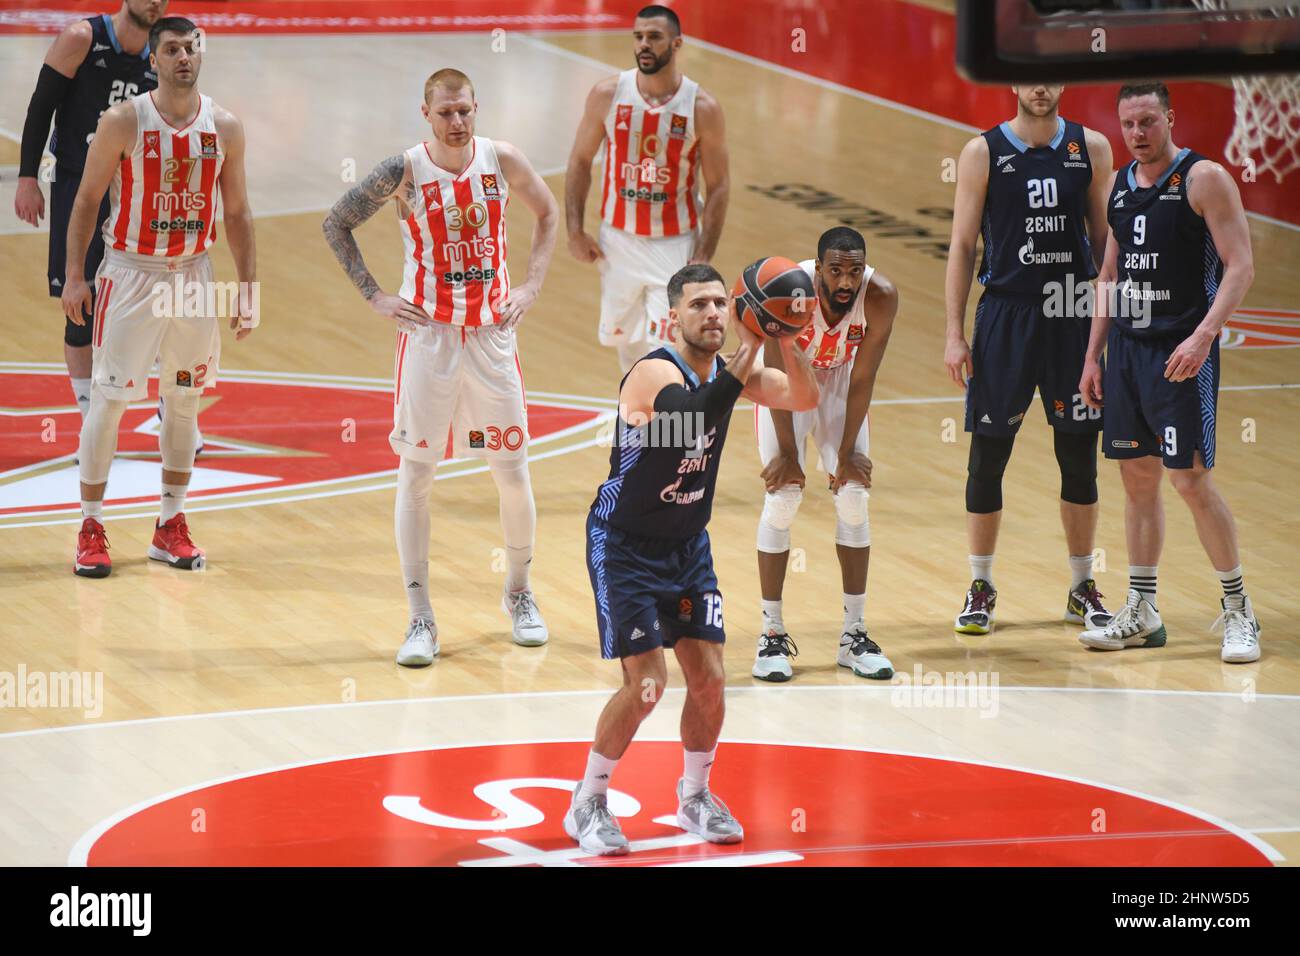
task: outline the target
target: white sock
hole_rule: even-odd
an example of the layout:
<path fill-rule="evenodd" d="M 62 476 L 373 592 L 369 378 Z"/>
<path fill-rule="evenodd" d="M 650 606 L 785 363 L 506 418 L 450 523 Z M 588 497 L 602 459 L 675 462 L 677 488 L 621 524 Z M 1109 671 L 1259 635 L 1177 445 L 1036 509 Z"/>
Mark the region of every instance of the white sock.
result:
<path fill-rule="evenodd" d="M 70 381 L 75 400 L 81 414 L 83 423 L 89 411 L 90 393 L 92 379 L 88 378 L 80 379 L 71 377 Z"/>
<path fill-rule="evenodd" d="M 599 754 L 594 749 L 589 752 L 586 770 L 577 797 L 577 801 L 581 802 L 595 795 L 603 795 L 607 792 L 612 774 L 619 760 L 606 758 Z"/>
<path fill-rule="evenodd" d="M 435 619 L 429 595 L 428 584 L 428 561 L 400 565 L 405 584 L 411 621 L 421 618 L 433 623 Z"/>
<path fill-rule="evenodd" d="M 968 555 L 972 580 L 985 580 L 992 588 L 993 584 L 991 573 L 994 555 Z"/>
<path fill-rule="evenodd" d="M 81 500 L 81 509 L 83 518 L 93 518 L 102 524 L 103 503 L 102 499 L 95 501 Z"/>
<path fill-rule="evenodd" d="M 783 600 L 772 601 L 762 600 L 762 629 L 765 632 L 772 628 L 778 632 L 784 632 L 784 626 L 782 616 Z"/>
<path fill-rule="evenodd" d="M 1240 564 L 1233 569 L 1226 571 L 1215 571 L 1221 582 L 1225 597 L 1234 594 L 1244 594 L 1244 581 Z"/>
<path fill-rule="evenodd" d="M 1072 575 L 1072 588 L 1077 587 L 1092 577 L 1093 555 L 1091 553 L 1081 556 L 1069 555 L 1068 559 Z"/>
<path fill-rule="evenodd" d="M 1157 579 L 1157 566 L 1129 566 L 1129 588 L 1136 591 L 1152 605 L 1153 609 L 1157 607 L 1156 601 Z"/>
<path fill-rule="evenodd" d="M 163 483 L 161 487 L 160 512 L 160 523 L 164 524 L 183 511 L 187 492 L 187 485 L 178 485 Z"/>
<path fill-rule="evenodd" d="M 507 573 L 506 588 L 508 592 L 512 593 L 529 590 L 529 570 L 533 553 L 533 547 L 517 548 L 507 546 L 508 569 Z"/>
<path fill-rule="evenodd" d="M 684 749 L 683 798 L 695 795 L 707 789 L 710 770 L 715 760 L 717 750 L 716 745 L 713 750 L 706 752 L 692 752 Z"/>
<path fill-rule="evenodd" d="M 536 512 L 526 457 L 517 459 L 489 461 L 489 469 L 498 490 L 500 517 L 504 533 L 508 563 L 506 586 L 507 593 L 529 589 L 529 566 L 532 560 L 535 540 Z"/>
<path fill-rule="evenodd" d="M 411 619 L 423 618 L 432 622 L 434 618 L 428 590 L 428 561 L 431 533 L 429 503 L 428 499 L 436 471 L 436 464 L 402 458 L 399 463 L 397 492 L 395 502 L 395 533 L 403 584 L 408 601 Z"/>
<path fill-rule="evenodd" d="M 842 595 L 844 612 L 844 631 L 848 632 L 863 622 L 866 597 L 865 593 L 854 595 L 846 593 Z"/>

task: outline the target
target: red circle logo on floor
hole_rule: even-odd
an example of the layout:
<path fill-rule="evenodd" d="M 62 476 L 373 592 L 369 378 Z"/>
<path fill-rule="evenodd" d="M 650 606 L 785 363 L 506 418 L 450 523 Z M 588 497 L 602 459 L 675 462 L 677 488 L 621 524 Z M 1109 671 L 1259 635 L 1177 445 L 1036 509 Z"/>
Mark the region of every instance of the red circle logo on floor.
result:
<path fill-rule="evenodd" d="M 100 866 L 429 865 L 496 866 L 541 865 L 1228 865 L 1270 865 L 1263 853 L 1241 836 L 1198 816 L 1137 796 L 1058 777 L 935 758 L 795 745 L 723 743 L 712 771 L 711 790 L 728 805 L 745 828 L 745 840 L 737 845 L 713 846 L 677 827 L 675 785 L 681 770 L 681 746 L 671 742 L 635 742 L 615 771 L 609 801 L 632 845 L 625 857 L 591 858 L 563 833 L 562 822 L 574 786 L 585 767 L 588 742 L 555 742 L 458 747 L 341 759 L 266 772 L 206 786 L 150 804 L 83 838 L 70 862 Z"/>

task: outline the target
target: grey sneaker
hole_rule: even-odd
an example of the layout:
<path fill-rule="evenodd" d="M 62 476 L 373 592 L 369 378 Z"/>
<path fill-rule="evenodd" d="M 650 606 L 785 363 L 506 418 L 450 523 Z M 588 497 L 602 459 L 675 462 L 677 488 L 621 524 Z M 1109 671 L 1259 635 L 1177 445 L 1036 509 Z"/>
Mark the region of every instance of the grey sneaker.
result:
<path fill-rule="evenodd" d="M 710 843 L 725 844 L 737 843 L 743 841 L 743 828 L 726 806 L 707 789 L 693 795 L 683 797 L 684 779 L 679 779 L 677 786 L 679 804 L 676 823 L 686 831 L 700 836 Z"/>
<path fill-rule="evenodd" d="M 404 641 L 396 654 L 396 662 L 400 665 L 410 667 L 422 667 L 430 665 L 439 653 L 435 622 L 419 618 L 411 622 Z"/>
<path fill-rule="evenodd" d="M 1223 637 L 1221 649 L 1221 660 L 1226 663 L 1247 663 L 1257 661 L 1261 652 L 1259 638 L 1261 628 L 1254 614 L 1250 600 L 1245 594 L 1233 594 L 1222 599 L 1222 613 L 1212 626 L 1212 632 L 1222 623 Z"/>
<path fill-rule="evenodd" d="M 837 658 L 837 664 L 842 667 L 850 668 L 856 676 L 869 679 L 884 680 L 890 679 L 894 673 L 891 662 L 884 654 L 879 645 L 871 639 L 863 626 L 858 624 L 854 630 L 842 633 Z"/>
<path fill-rule="evenodd" d="M 579 803 L 577 798 L 581 788 L 581 782 L 575 789 L 571 805 L 563 820 L 563 827 L 566 834 L 578 843 L 581 849 L 588 854 L 599 856 L 612 855 L 623 855 L 629 852 L 629 842 L 622 832 L 617 819 L 608 808 L 606 796 L 602 794 L 594 795 Z"/>
<path fill-rule="evenodd" d="M 539 612 L 531 589 L 513 593 L 507 592 L 503 595 L 502 608 L 512 619 L 512 641 L 521 646 L 531 647 L 545 645 L 549 638 L 548 629 Z"/>

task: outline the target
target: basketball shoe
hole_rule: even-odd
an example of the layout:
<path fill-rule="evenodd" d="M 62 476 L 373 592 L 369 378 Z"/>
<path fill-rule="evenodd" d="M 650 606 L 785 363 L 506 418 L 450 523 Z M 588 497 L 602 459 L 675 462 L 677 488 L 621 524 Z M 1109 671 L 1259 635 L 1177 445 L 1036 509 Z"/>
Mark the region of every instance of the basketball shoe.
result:
<path fill-rule="evenodd" d="M 582 786 L 580 782 L 575 789 L 571 805 L 563 820 L 563 827 L 566 834 L 578 843 L 583 851 L 594 856 L 623 855 L 629 851 L 629 842 L 622 832 L 617 819 L 608 808 L 606 795 L 595 794 L 580 803 L 577 798 Z"/>
<path fill-rule="evenodd" d="M 111 560 L 108 554 L 109 547 L 105 531 L 102 524 L 94 518 L 86 517 L 78 534 L 77 547 L 74 562 L 74 571 L 76 575 L 95 578 L 107 577 L 111 572 Z"/>
<path fill-rule="evenodd" d="M 879 645 L 870 639 L 864 626 L 858 623 L 853 630 L 842 633 L 840 640 L 837 662 L 840 667 L 850 668 L 856 676 L 871 679 L 886 680 L 892 677 L 894 672 L 890 661 L 883 653 Z"/>
<path fill-rule="evenodd" d="M 148 551 L 149 558 L 165 563 L 174 568 L 199 571 L 206 566 L 205 552 L 194 545 L 183 513 L 179 513 L 165 523 L 156 522 L 155 533 Z"/>
<path fill-rule="evenodd" d="M 993 628 L 994 614 L 997 592 L 986 580 L 976 579 L 971 584 L 967 593 L 963 610 L 956 616 L 954 629 L 957 633 L 968 634 L 990 634 Z"/>
<path fill-rule="evenodd" d="M 528 647 L 545 645 L 549 638 L 548 630 L 538 610 L 531 589 L 517 592 L 504 592 L 502 602 L 502 608 L 512 619 L 512 640 L 518 645 Z"/>
<path fill-rule="evenodd" d="M 737 843 L 743 841 L 743 828 L 723 802 L 713 796 L 707 788 L 695 794 L 687 796 L 683 794 L 685 778 L 678 780 L 677 791 L 679 803 L 677 814 L 677 824 L 688 832 L 700 836 L 708 842 L 719 844 Z"/>
<path fill-rule="evenodd" d="M 1105 627 L 1113 617 L 1104 607 L 1101 602 L 1102 595 L 1097 589 L 1095 579 L 1088 578 L 1077 587 L 1071 589 L 1067 597 L 1067 606 L 1064 617 L 1065 621 L 1083 625 L 1091 630 Z"/>
<path fill-rule="evenodd" d="M 798 655 L 797 646 L 788 634 L 770 628 L 759 636 L 757 655 L 751 672 L 753 677 L 772 682 L 785 682 L 792 678 L 791 658 Z"/>
<path fill-rule="evenodd" d="M 1243 592 L 1226 596 L 1221 600 L 1222 612 L 1211 628 L 1212 632 L 1221 624 L 1223 628 L 1223 637 L 1221 649 L 1221 660 L 1226 663 L 1247 663 L 1257 661 L 1261 653 L 1259 637 L 1262 630 L 1254 614 L 1250 599 Z"/>
<path fill-rule="evenodd" d="M 1104 627 L 1086 630 L 1080 633 L 1078 641 L 1091 648 L 1101 650 L 1119 650 L 1129 648 L 1147 648 L 1164 646 L 1167 638 L 1166 630 L 1155 607 L 1137 591 L 1130 589 L 1125 604 Z"/>
<path fill-rule="evenodd" d="M 400 665 L 408 667 L 422 667 L 430 665 L 439 653 L 436 623 L 423 618 L 417 618 L 410 623 L 405 639 L 398 651 L 395 660 Z"/>

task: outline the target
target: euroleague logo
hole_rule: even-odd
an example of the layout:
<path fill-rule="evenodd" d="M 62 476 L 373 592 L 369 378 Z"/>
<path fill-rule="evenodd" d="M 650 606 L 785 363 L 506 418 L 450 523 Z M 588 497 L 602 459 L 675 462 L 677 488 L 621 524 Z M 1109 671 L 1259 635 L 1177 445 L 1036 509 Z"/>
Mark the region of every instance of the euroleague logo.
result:
<path fill-rule="evenodd" d="M 712 845 L 679 825 L 675 789 L 683 754 L 678 741 L 637 741 L 629 748 L 611 782 L 607 803 L 631 844 L 625 857 L 592 857 L 566 836 L 561 825 L 589 752 L 588 740 L 455 746 L 331 759 L 211 782 L 131 807 L 91 828 L 72 848 L 69 864 L 99 866 L 571 866 L 1152 865 L 1270 865 L 1266 855 L 1242 834 L 1187 811 L 1132 793 L 1022 770 L 924 756 L 794 744 L 723 741 L 711 773 L 710 790 L 728 805 L 745 829 L 743 843 Z M 1106 823 L 1098 830 L 1097 807 L 1106 807 Z"/>
<path fill-rule="evenodd" d="M 217 384 L 202 393 L 199 422 L 205 448 L 196 460 L 189 491 L 190 508 L 248 506 L 296 499 L 306 492 L 317 497 L 391 487 L 398 461 L 387 439 L 393 427 L 392 383 L 383 379 L 289 373 L 219 372 Z M 0 365 L 0 407 L 8 426 L 0 432 L 0 527 L 61 522 L 79 512 L 77 453 L 81 416 L 68 391 L 66 372 L 51 366 L 11 363 Z M 517 425 L 503 428 L 486 423 L 469 437 L 471 448 L 519 450 L 527 442 L 550 454 L 580 449 L 597 442 L 589 433 L 612 416 L 600 400 L 533 392 L 527 396 L 528 436 Z M 130 405 L 123 417 L 106 503 L 110 516 L 126 517 L 157 510 L 158 438 L 157 397 Z M 475 469 L 478 458 L 453 459 L 453 442 L 448 434 L 440 474 L 452 476 Z M 191 385 L 190 371 L 177 374 L 177 385 Z M 150 379 L 150 396 L 157 396 L 157 379 Z"/>
<path fill-rule="evenodd" d="M 1222 348 L 1272 349 L 1300 347 L 1300 311 L 1287 309 L 1265 308 L 1239 308 L 1233 314 L 1220 333 L 1220 344 Z"/>

